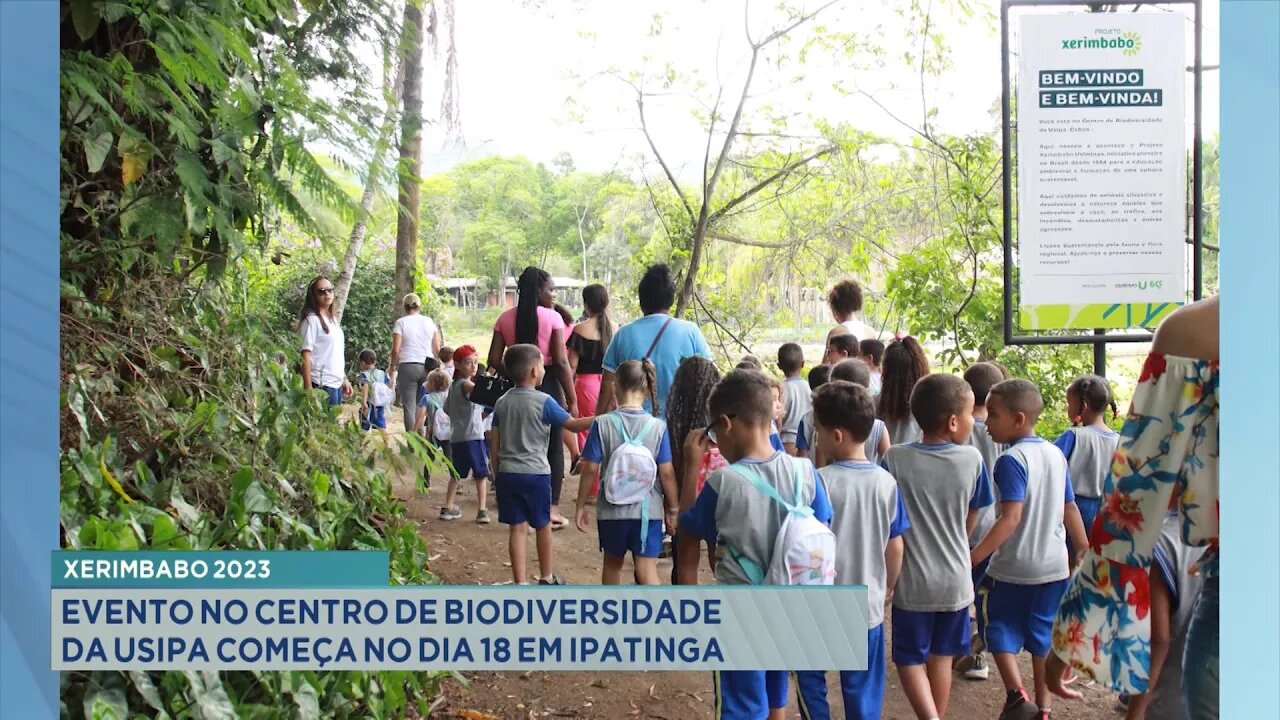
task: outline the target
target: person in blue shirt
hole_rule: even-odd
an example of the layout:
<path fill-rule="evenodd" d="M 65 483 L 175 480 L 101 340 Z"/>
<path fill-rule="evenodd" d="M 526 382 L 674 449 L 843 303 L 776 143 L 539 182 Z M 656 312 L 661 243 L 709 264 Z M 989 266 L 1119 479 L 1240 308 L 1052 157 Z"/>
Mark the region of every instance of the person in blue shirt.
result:
<path fill-rule="evenodd" d="M 658 387 L 656 411 L 647 400 L 644 410 L 659 417 L 664 416 L 667 396 L 676 371 L 683 360 L 691 355 L 711 359 L 710 348 L 698 327 L 693 323 L 672 317 L 668 313 L 675 301 L 675 286 L 669 266 L 661 264 L 650 266 L 638 284 L 639 305 L 645 316 L 619 328 L 612 338 L 604 356 L 602 382 L 597 412 L 603 414 L 616 409 L 614 375 L 624 361 L 650 359 L 657 371 Z"/>
<path fill-rule="evenodd" d="M 680 585 L 696 585 L 703 540 L 717 544 L 716 583 L 735 585 L 752 584 L 748 566 L 768 567 L 783 517 L 772 499 L 758 490 L 743 472 L 752 472 L 774 487 L 779 495 L 790 502 L 809 505 L 819 521 L 830 523 L 833 511 L 823 485 L 811 463 L 773 448 L 769 439 L 774 403 L 768 378 L 758 372 L 734 370 L 718 384 L 708 400 L 712 422 L 704 436 L 716 444 L 729 465 L 709 475 L 693 506 L 681 515 L 678 524 L 681 540 L 676 549 Z M 766 715 L 772 720 L 785 718 L 788 678 L 786 671 L 724 671 L 715 673 L 715 715 L 724 720 L 758 720 Z M 804 474 L 800 498 L 794 498 L 796 472 Z"/>

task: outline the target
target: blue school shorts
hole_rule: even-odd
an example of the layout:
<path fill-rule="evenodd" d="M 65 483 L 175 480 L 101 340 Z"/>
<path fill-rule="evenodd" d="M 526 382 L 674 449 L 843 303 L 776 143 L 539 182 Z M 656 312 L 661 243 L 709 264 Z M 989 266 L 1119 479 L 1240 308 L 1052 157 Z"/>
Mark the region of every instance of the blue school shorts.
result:
<path fill-rule="evenodd" d="M 894 607 L 892 611 L 892 658 L 896 665 L 924 665 L 930 656 L 964 656 L 972 653 L 969 611 L 968 607 L 949 612 L 920 612 L 904 610 Z"/>
<path fill-rule="evenodd" d="M 840 685 L 844 704 L 846 720 L 879 720 L 882 716 L 883 700 L 886 674 L 883 624 L 868 629 L 867 659 L 868 667 L 865 671 L 840 671 Z M 799 671 L 794 674 L 796 679 L 799 711 L 803 720 L 828 720 L 831 716 L 827 695 L 826 671 Z"/>
<path fill-rule="evenodd" d="M 1082 518 L 1086 534 L 1091 540 L 1092 531 L 1094 522 L 1101 508 L 1102 498 L 1098 498 L 1076 495 L 1075 502 Z M 1068 549 L 1074 556 L 1075 550 L 1068 534 L 1067 543 Z"/>
<path fill-rule="evenodd" d="M 787 671 L 718 671 L 713 673 L 714 708 L 712 717 L 716 720 L 765 720 L 770 709 L 786 707 L 789 679 Z"/>
<path fill-rule="evenodd" d="M 497 476 L 495 486 L 498 508 L 498 522 L 512 526 L 526 522 L 536 530 L 550 523 L 551 487 L 550 475 L 529 474 L 500 472 Z"/>
<path fill-rule="evenodd" d="M 649 520 L 647 532 L 641 537 L 640 519 L 620 519 L 616 520 L 597 520 L 600 549 L 605 553 L 615 557 L 624 557 L 630 552 L 636 557 L 655 558 L 659 556 L 663 542 L 663 520 Z"/>
<path fill-rule="evenodd" d="M 465 479 L 470 475 L 476 480 L 489 478 L 488 455 L 487 446 L 483 440 L 473 440 L 451 444 L 451 458 L 459 479 Z"/>
<path fill-rule="evenodd" d="M 361 429 L 366 431 L 374 428 L 386 430 L 385 407 L 373 406 L 366 409 L 366 413 L 362 414 L 361 419 Z"/>
<path fill-rule="evenodd" d="M 979 631 L 984 639 L 989 652 L 1015 654 L 1025 649 L 1034 657 L 1047 657 L 1051 646 L 1053 625 L 1062 598 L 1068 586 L 1069 579 L 1037 585 L 1022 585 L 1003 582 L 987 577 L 978 590 L 978 617 Z"/>

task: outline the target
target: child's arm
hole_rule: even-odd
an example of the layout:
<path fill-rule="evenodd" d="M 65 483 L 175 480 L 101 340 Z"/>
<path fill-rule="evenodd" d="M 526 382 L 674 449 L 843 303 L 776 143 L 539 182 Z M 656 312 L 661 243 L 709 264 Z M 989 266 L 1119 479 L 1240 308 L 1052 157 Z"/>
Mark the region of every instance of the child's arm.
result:
<path fill-rule="evenodd" d="M 993 527 L 971 552 L 971 564 L 975 566 L 979 564 L 989 556 L 1014 534 L 1022 518 L 1024 502 L 1020 501 L 1001 502 L 1000 507 L 1000 515 Z M 970 511 L 970 521 L 967 525 L 970 534 L 976 521 L 976 515 L 975 511 Z"/>
<path fill-rule="evenodd" d="M 881 433 L 878 443 L 878 457 L 884 457 L 888 452 L 891 447 L 891 438 L 886 428 L 886 431 Z"/>
<path fill-rule="evenodd" d="M 889 540 L 885 550 L 886 580 L 886 602 L 891 600 L 901 570 L 905 549 L 905 544 L 902 536 L 897 536 Z"/>
<path fill-rule="evenodd" d="M 682 512 L 694 506 L 697 495 L 697 479 L 705 453 L 711 448 L 704 429 L 696 429 L 689 432 L 684 441 L 682 469 L 682 480 L 680 494 L 680 508 Z"/>
<path fill-rule="evenodd" d="M 496 423 L 490 431 L 490 468 L 492 476 L 495 480 L 499 472 L 500 456 L 500 430 Z"/>
<path fill-rule="evenodd" d="M 475 387 L 475 383 L 470 380 L 462 380 L 462 391 L 468 399 L 471 393 Z"/>
<path fill-rule="evenodd" d="M 678 521 L 679 505 L 679 491 L 676 483 L 674 465 L 669 461 L 658 466 L 659 476 L 664 496 L 664 516 L 667 533 L 674 533 Z"/>
<path fill-rule="evenodd" d="M 701 557 L 703 539 L 688 528 L 682 528 L 680 532 L 680 541 L 676 543 L 677 579 L 680 585 L 698 585 L 698 567 Z"/>
<path fill-rule="evenodd" d="M 1126 714 L 1126 720 L 1141 720 L 1145 717 L 1150 695 L 1150 690 L 1155 688 L 1160 678 L 1161 671 L 1171 648 L 1171 621 L 1174 613 L 1172 593 L 1153 562 L 1150 575 L 1150 600 L 1151 620 L 1149 689 L 1147 693 L 1130 696 Z"/>
<path fill-rule="evenodd" d="M 422 431 L 425 426 L 427 410 L 426 406 L 422 404 L 419 404 L 417 410 L 413 432 L 417 433 Z"/>
<path fill-rule="evenodd" d="M 588 431 L 591 427 L 595 420 L 595 416 L 583 418 L 570 418 L 563 423 L 563 429 L 575 434 L 578 433 Z"/>
<path fill-rule="evenodd" d="M 575 523 L 577 528 L 582 532 L 588 532 L 589 526 L 588 500 L 591 488 L 596 484 L 600 471 L 600 464 L 582 459 L 579 466 L 580 472 L 580 477 L 576 502 L 576 512 Z"/>
<path fill-rule="evenodd" d="M 1064 513 L 1064 523 L 1075 551 L 1074 556 L 1069 558 L 1069 566 L 1073 573 L 1089 546 L 1089 542 L 1080 512 L 1075 502 L 1071 500 L 1065 504 Z"/>
<path fill-rule="evenodd" d="M 717 540 L 716 518 L 718 495 L 716 489 L 719 471 L 709 478 L 692 507 L 680 514 L 677 528 L 679 537 L 676 547 L 677 582 L 682 585 L 698 585 L 698 567 L 701 557 L 702 545 L 704 541 L 713 546 Z"/>

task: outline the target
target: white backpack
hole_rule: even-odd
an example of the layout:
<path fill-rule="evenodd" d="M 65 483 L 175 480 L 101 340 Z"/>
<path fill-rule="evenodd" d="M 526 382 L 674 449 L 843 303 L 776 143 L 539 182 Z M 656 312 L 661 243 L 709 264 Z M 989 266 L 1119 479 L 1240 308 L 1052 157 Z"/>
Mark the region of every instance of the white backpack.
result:
<path fill-rule="evenodd" d="M 429 399 L 428 404 L 434 411 L 434 415 L 432 421 L 432 434 L 435 439 L 441 441 L 445 441 L 451 438 L 452 431 L 451 420 L 441 404 L 439 407 L 433 399 Z"/>
<path fill-rule="evenodd" d="M 376 370 L 368 374 L 369 382 L 371 388 L 370 399 L 374 407 L 388 407 L 394 402 L 394 393 L 389 384 L 389 378 L 384 371 Z"/>
<path fill-rule="evenodd" d="M 646 537 L 649 518 L 649 499 L 651 491 L 658 479 L 658 467 L 653 453 L 644 443 L 644 439 L 652 429 L 662 424 L 652 418 L 634 438 L 628 433 L 625 423 L 617 413 L 607 415 L 623 440 L 622 444 L 613 450 L 604 473 L 601 478 L 601 490 L 606 501 L 611 504 L 624 506 L 641 503 L 641 519 L 642 537 Z"/>
<path fill-rule="evenodd" d="M 754 468 L 744 464 L 736 464 L 732 467 L 758 490 L 788 510 L 774 541 L 773 551 L 767 570 L 749 559 L 735 552 L 734 556 L 752 584 L 792 586 L 799 585 L 833 585 L 835 577 L 836 539 L 830 528 L 815 517 L 811 507 L 800 504 L 805 473 L 808 463 L 792 459 L 795 481 L 793 497 L 797 504 L 788 503 Z"/>

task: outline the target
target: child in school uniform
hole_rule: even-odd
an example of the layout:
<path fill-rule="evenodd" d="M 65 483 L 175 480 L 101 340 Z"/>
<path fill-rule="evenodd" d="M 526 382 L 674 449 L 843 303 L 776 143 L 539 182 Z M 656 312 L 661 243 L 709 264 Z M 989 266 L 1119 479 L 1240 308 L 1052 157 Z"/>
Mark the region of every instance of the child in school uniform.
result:
<path fill-rule="evenodd" d="M 730 465 L 711 474 L 692 508 L 680 514 L 677 553 L 680 584 L 696 585 L 701 543 L 717 542 L 716 581 L 723 585 L 747 585 L 759 580 L 758 572 L 769 565 L 783 516 L 775 502 L 755 487 L 750 478 L 770 484 L 784 500 L 811 507 L 818 521 L 829 523 L 832 515 L 830 503 L 815 470 L 807 460 L 794 458 L 772 448 L 769 438 L 774 403 L 768 378 L 754 371 L 732 371 L 717 386 L 708 400 L 712 422 L 709 433 Z M 772 720 L 785 718 L 788 678 L 787 672 L 745 671 L 715 673 L 715 715 L 724 720 L 757 720 L 767 716 Z M 801 485 L 801 497 L 794 497 L 797 477 Z"/>
<path fill-rule="evenodd" d="M 470 401 L 470 394 L 475 386 L 472 380 L 477 370 L 477 350 L 468 344 L 455 350 L 455 377 L 446 396 L 445 409 L 451 423 L 451 459 L 458 477 L 451 477 L 447 488 L 445 505 L 440 512 L 440 519 L 451 521 L 462 517 L 461 509 L 455 504 L 458 487 L 461 481 L 470 475 L 476 483 L 478 506 L 476 520 L 477 524 L 489 524 L 491 520 L 487 510 L 489 470 L 489 453 L 484 440 L 485 408 Z"/>
<path fill-rule="evenodd" d="M 860 345 L 857 337 L 849 333 L 841 333 L 828 338 L 824 352 L 823 363 L 828 366 L 833 366 L 846 359 L 859 357 L 860 351 Z"/>
<path fill-rule="evenodd" d="M 914 337 L 908 336 L 894 341 L 885 350 L 883 362 L 882 389 L 878 399 L 878 417 L 884 421 L 889 430 L 891 441 L 894 445 L 919 442 L 922 430 L 915 420 L 910 404 L 912 393 L 918 381 L 930 373 L 929 363 L 922 347 Z"/>
<path fill-rule="evenodd" d="M 597 525 L 600 549 L 604 554 L 602 585 L 620 585 L 622 567 L 629 552 L 632 556 L 638 583 L 648 585 L 658 585 L 657 560 L 663 546 L 664 528 L 675 531 L 679 499 L 666 423 L 643 411 L 646 398 L 656 407 L 657 384 L 656 369 L 649 360 L 623 362 L 614 374 L 619 409 L 598 418 L 592 425 L 582 455 L 582 465 L 577 502 L 576 527 L 584 533 L 589 529 L 588 495 L 598 480 L 603 483 L 596 499 Z M 626 489 L 614 485 L 622 478 L 611 475 L 615 471 L 647 472 L 644 454 L 652 461 L 652 476 L 643 478 L 651 482 L 643 499 L 627 504 L 616 503 L 614 493 L 625 493 Z M 613 468 L 614 460 L 631 466 Z M 625 448 L 633 443 L 637 444 L 630 451 Z"/>
<path fill-rule="evenodd" d="M 1054 443 L 1067 459 L 1076 505 L 1079 510 L 1087 536 L 1091 534 L 1093 523 L 1101 507 L 1104 484 L 1119 442 L 1119 434 L 1106 425 L 1105 413 L 1108 408 L 1116 415 L 1116 408 L 1108 381 L 1098 376 L 1090 375 L 1075 379 L 1068 387 L 1066 393 L 1068 416 L 1073 424 Z"/>
<path fill-rule="evenodd" d="M 908 402 L 922 433 L 922 441 L 892 446 L 881 463 L 895 478 L 912 527 L 905 534 L 904 564 L 893 597 L 892 624 L 892 653 L 905 694 L 919 720 L 935 720 L 946 716 L 951 686 L 953 658 L 970 653 L 970 615 L 973 593 L 967 538 L 980 510 L 992 503 L 986 468 L 977 449 L 965 445 L 972 428 L 973 394 L 961 378 L 943 373 L 925 376 L 916 385 Z"/>
<path fill-rule="evenodd" d="M 359 415 L 361 430 L 368 431 L 372 429 L 386 430 L 385 410 L 389 402 L 389 395 L 376 389 L 379 384 L 390 390 L 390 380 L 386 372 L 376 367 L 376 353 L 370 349 L 363 349 L 359 355 L 360 372 L 357 376 L 357 385 L 360 389 L 361 401 Z M 379 402 L 379 393 L 385 397 Z"/>
<path fill-rule="evenodd" d="M 776 451 L 786 451 L 781 437 L 780 426 L 786 411 L 785 399 L 783 393 L 782 384 L 771 378 L 767 378 L 772 393 L 773 407 L 773 414 L 770 429 L 769 443 Z"/>
<path fill-rule="evenodd" d="M 816 436 L 816 427 L 811 408 L 802 418 L 797 433 L 797 456 L 810 459 L 817 468 L 822 467 L 817 457 Z M 808 383 L 811 395 L 828 382 L 830 378 L 831 367 L 823 364 L 811 369 L 808 375 Z"/>
<path fill-rule="evenodd" d="M 444 372 L 447 376 L 451 383 L 455 373 L 454 355 L 455 350 L 448 346 L 442 346 L 438 353 L 440 364 L 438 369 Z"/>
<path fill-rule="evenodd" d="M 796 455 L 798 430 L 802 419 L 811 407 L 811 390 L 805 378 L 801 375 L 804 365 L 803 349 L 796 343 L 786 343 L 779 348 L 777 355 L 778 364 L 785 377 L 782 387 L 785 408 L 781 422 L 779 435 L 787 454 Z"/>
<path fill-rule="evenodd" d="M 709 422 L 708 399 L 722 375 L 712 360 L 700 356 L 690 356 L 682 361 L 677 369 L 668 394 L 669 401 L 666 406 L 666 420 L 673 452 L 673 464 L 678 487 L 680 512 L 692 507 L 707 478 L 714 472 L 727 465 L 718 448 L 707 440 L 705 429 Z M 708 565 L 714 570 L 714 542 L 707 544 Z M 678 564 L 672 562 L 671 584 L 678 584 Z M 679 539 L 678 526 L 677 533 L 673 534 L 671 556 L 675 557 L 675 547 Z"/>
<path fill-rule="evenodd" d="M 848 381 L 870 390 L 870 368 L 865 362 L 857 358 L 848 358 L 836 364 L 831 370 L 830 377 L 832 381 L 837 380 Z M 869 461 L 878 464 L 892 445 L 889 431 L 885 423 L 877 417 L 865 442 L 865 451 Z"/>
<path fill-rule="evenodd" d="M 546 450 L 553 432 L 564 430 L 579 432 L 591 426 L 594 417 L 573 419 L 552 396 L 537 390 L 546 374 L 542 354 L 536 345 L 519 344 L 508 347 L 503 357 L 503 368 L 516 385 L 499 399 L 493 413 L 492 439 L 499 521 L 509 526 L 509 551 L 514 583 L 526 584 L 526 540 L 530 526 L 535 530 L 539 572 L 539 585 L 564 585 L 563 581 L 553 573 L 551 509 L 551 470 Z M 464 372 L 464 365 L 459 365 L 458 372 Z"/>
<path fill-rule="evenodd" d="M 425 381 L 420 385 L 417 405 L 418 409 L 416 427 L 427 439 L 430 444 L 439 449 L 445 460 L 451 477 L 455 473 L 451 460 L 451 426 L 445 406 L 451 381 L 448 375 L 438 369 L 429 373 Z M 428 464 L 424 469 L 424 482 L 426 488 L 430 489 L 430 474 L 431 468 Z"/>
<path fill-rule="evenodd" d="M 878 339 L 862 339 L 859 344 L 859 358 L 866 363 L 870 371 L 870 380 L 869 389 L 873 397 L 878 397 L 881 391 L 882 379 L 881 365 L 886 345 Z"/>
<path fill-rule="evenodd" d="M 1083 524 L 1075 503 L 1066 460 L 1059 449 L 1036 435 L 1035 426 L 1044 405 L 1039 391 L 1033 383 L 1018 378 L 1000 382 L 990 390 L 987 402 L 987 428 L 993 440 L 1009 446 L 997 461 L 992 475 L 1000 504 L 999 515 L 992 528 L 971 552 L 972 566 L 991 559 L 979 589 L 979 628 L 989 652 L 993 655 L 1007 693 L 1001 716 L 1002 720 L 1048 719 L 1052 707 L 1046 676 L 1046 661 L 1052 640 L 1052 628 L 1059 604 L 1079 557 L 1069 555 L 1064 537 L 1069 534 L 1081 553 L 1087 546 Z M 1035 702 L 1024 687 L 1016 657 L 1025 648 L 1032 656 Z"/>
<path fill-rule="evenodd" d="M 1150 587 L 1151 631 L 1149 692 L 1128 697 L 1125 720 L 1192 720 L 1182 693 L 1182 656 L 1192 612 L 1204 580 L 1197 567 L 1206 548 L 1188 546 L 1182 542 L 1181 525 L 1176 511 L 1171 511 L 1163 520 L 1160 535 L 1155 545 L 1150 573 Z"/>
<path fill-rule="evenodd" d="M 994 363 L 978 362 L 970 366 L 962 376 L 974 394 L 974 425 L 968 444 L 978 449 L 989 472 L 1006 447 L 993 441 L 986 427 L 987 410 L 986 403 L 989 392 L 993 386 L 1007 378 L 1003 369 Z M 961 659 L 956 668 L 967 680 L 980 681 L 988 679 L 990 672 L 982 646 L 980 635 L 975 631 L 973 655 Z M 969 545 L 971 551 L 990 530 L 996 520 L 996 508 L 994 504 L 980 510 L 976 526 L 970 534 Z M 989 562 L 989 558 L 972 568 L 973 586 L 976 594 Z M 994 495 L 995 490 L 992 486 L 991 491 Z"/>
<path fill-rule="evenodd" d="M 902 566 L 904 547 L 903 534 L 911 527 L 893 476 L 867 459 L 865 449 L 867 437 L 876 418 L 874 401 L 867 389 L 847 381 L 835 380 L 824 385 L 813 394 L 813 413 L 817 424 L 816 441 L 824 456 L 832 461 L 818 471 L 833 508 L 832 526 L 839 550 L 836 560 L 836 585 L 867 585 L 868 619 L 867 670 L 839 673 L 846 720 L 877 720 L 881 717 L 885 682 L 885 642 L 883 624 L 886 595 L 891 594 Z M 804 720 L 830 718 L 825 671 L 795 673 L 801 715 Z"/>

